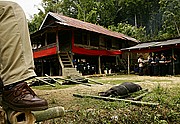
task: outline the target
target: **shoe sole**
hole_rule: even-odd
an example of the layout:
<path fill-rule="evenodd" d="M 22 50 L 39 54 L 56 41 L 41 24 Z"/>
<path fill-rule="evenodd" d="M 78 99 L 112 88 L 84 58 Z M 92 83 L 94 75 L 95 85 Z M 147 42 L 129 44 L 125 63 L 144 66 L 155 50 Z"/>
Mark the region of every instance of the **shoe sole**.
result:
<path fill-rule="evenodd" d="M 22 111 L 20 112 L 25 111 L 40 111 L 48 109 L 48 106 L 35 107 L 23 108 L 16 107 L 10 104 L 3 101 L 2 100 L 2 104 L 4 108 L 10 108 L 15 111 Z"/>

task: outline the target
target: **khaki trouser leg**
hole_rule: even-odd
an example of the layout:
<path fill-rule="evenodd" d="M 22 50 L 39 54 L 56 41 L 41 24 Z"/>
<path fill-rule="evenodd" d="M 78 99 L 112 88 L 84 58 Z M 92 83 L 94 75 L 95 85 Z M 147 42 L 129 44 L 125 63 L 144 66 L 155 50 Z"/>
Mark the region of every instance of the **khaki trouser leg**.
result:
<path fill-rule="evenodd" d="M 4 84 L 5 85 L 11 84 L 17 82 L 27 79 L 36 75 L 34 71 L 34 63 L 33 59 L 31 46 L 30 41 L 28 28 L 27 23 L 24 12 L 20 6 L 13 2 L 4 1 L 0 1 L 0 56 L 1 72 L 1 77 Z"/>

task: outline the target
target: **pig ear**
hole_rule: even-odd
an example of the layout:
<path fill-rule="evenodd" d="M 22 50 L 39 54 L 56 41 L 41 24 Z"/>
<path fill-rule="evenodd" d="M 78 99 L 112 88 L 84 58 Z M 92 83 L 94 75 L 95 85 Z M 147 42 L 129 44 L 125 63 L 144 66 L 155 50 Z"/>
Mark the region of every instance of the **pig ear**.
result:
<path fill-rule="evenodd" d="M 137 85 L 139 90 L 142 90 L 142 87 L 140 85 L 136 84 Z"/>

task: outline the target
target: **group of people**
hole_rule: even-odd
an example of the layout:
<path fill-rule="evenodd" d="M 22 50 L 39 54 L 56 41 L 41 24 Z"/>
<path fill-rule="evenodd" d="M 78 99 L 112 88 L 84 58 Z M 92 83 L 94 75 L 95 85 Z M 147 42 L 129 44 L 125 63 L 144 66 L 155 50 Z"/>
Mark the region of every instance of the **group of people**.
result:
<path fill-rule="evenodd" d="M 138 58 L 138 63 L 139 75 L 141 76 L 145 74 L 147 75 L 154 76 L 159 76 L 172 75 L 172 61 L 176 61 L 176 58 L 173 56 L 165 56 L 164 52 L 163 54 L 162 52 L 159 57 L 159 54 L 155 54 L 154 57 L 151 52 L 147 58 L 147 60 L 144 60 L 143 56 L 141 54 Z"/>

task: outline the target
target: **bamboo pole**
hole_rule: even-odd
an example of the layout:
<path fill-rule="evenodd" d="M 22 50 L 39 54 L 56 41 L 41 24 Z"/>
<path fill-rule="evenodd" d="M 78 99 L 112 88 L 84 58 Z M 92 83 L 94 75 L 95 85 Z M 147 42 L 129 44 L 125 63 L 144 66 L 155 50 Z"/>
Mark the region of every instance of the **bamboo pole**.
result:
<path fill-rule="evenodd" d="M 132 95 L 134 93 L 129 93 L 126 95 L 116 97 L 119 98 L 127 98 L 127 97 Z M 143 89 L 139 91 L 142 92 L 143 92 L 143 93 L 148 91 L 148 89 Z M 130 100 L 134 100 L 134 98 L 130 98 Z M 138 96 L 137 95 L 137 97 L 138 97 Z M 143 97 L 143 96 L 142 95 L 142 97 Z"/>
<path fill-rule="evenodd" d="M 151 92 L 146 92 L 134 98 L 131 99 L 135 101 L 139 100 L 146 95 L 150 93 Z"/>
<path fill-rule="evenodd" d="M 4 111 L 1 106 L 0 109 L 0 117 L 2 118 L 0 118 L 0 124 L 10 124 L 8 123 L 13 124 L 35 124 L 35 122 L 39 122 L 47 120 L 56 118 L 64 116 L 65 111 L 64 108 L 64 107 L 57 106 L 59 107 L 48 108 L 50 109 L 39 111 L 20 111 L 22 112 L 15 111 L 7 107 L 6 108 Z M 1 122 L 3 122 L 5 123 L 1 123 Z"/>
<path fill-rule="evenodd" d="M 49 86 L 55 87 L 55 85 L 43 80 L 44 79 L 37 78 L 39 77 L 35 77 L 36 79 L 41 81 L 45 83 L 46 84 L 51 85 Z"/>
<path fill-rule="evenodd" d="M 36 119 L 36 122 L 41 122 L 42 121 L 51 119 L 60 117 L 64 116 L 65 111 L 64 108 L 65 107 L 61 107 L 60 106 L 56 107 L 50 108 L 49 109 L 42 111 L 34 111 L 32 112 L 34 115 Z"/>
<path fill-rule="evenodd" d="M 59 77 L 57 78 L 59 78 L 66 81 L 70 81 L 74 83 L 80 84 L 88 86 L 92 86 L 89 84 L 88 84 L 76 81 L 70 79 L 66 79 Z"/>
<path fill-rule="evenodd" d="M 57 80 L 46 74 L 44 75 L 46 76 L 59 84 L 62 85 L 62 83 Z"/>
<path fill-rule="evenodd" d="M 90 98 L 99 99 L 111 101 L 122 101 L 137 105 L 153 106 L 157 106 L 160 104 L 158 103 L 153 103 L 140 101 L 136 101 L 125 99 L 121 99 L 109 97 L 96 96 L 90 95 L 85 95 L 77 94 L 73 94 L 73 96 L 83 98 Z"/>
<path fill-rule="evenodd" d="M 98 82 L 92 79 L 84 77 L 81 77 L 86 79 L 97 84 L 103 85 L 103 83 Z M 77 76 L 80 77 L 82 76 Z"/>
<path fill-rule="evenodd" d="M 93 82 L 97 84 L 103 85 L 103 83 L 101 83 L 89 78 L 84 78 L 86 79 Z"/>

